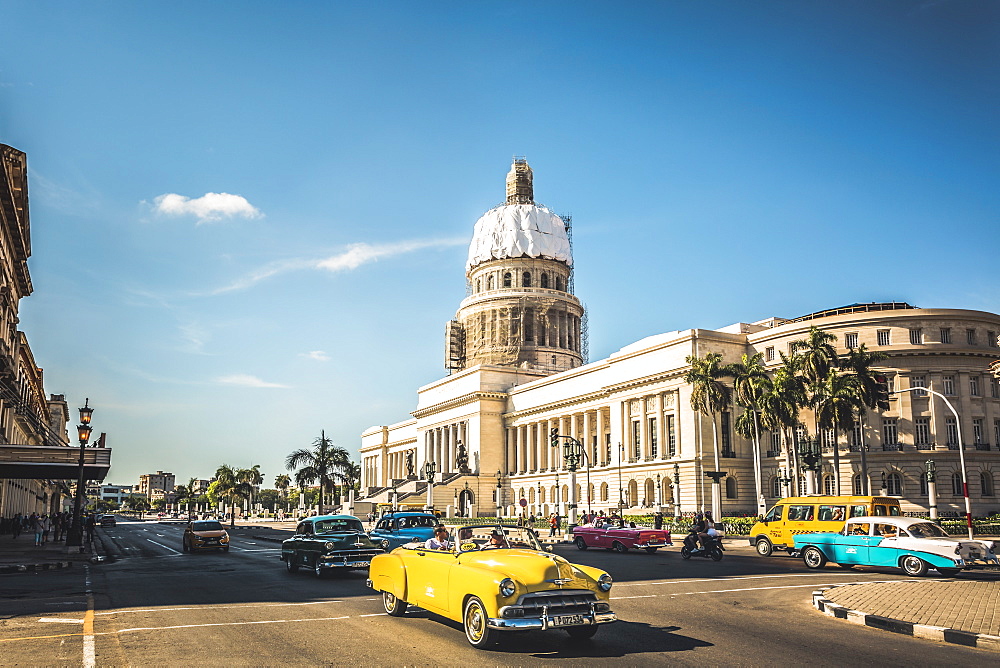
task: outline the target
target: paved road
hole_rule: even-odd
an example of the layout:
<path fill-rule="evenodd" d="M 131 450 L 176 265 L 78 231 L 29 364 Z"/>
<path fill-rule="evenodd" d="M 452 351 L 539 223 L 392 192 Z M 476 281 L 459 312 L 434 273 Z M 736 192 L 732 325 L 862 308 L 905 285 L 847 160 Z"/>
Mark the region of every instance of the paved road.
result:
<path fill-rule="evenodd" d="M 973 664 L 993 657 L 976 650 L 890 634 L 824 617 L 810 607 L 810 591 L 823 585 L 901 578 L 893 572 L 847 571 L 832 567 L 818 573 L 806 570 L 799 560 L 786 557 L 759 558 L 749 547 L 733 547 L 721 563 L 699 559 L 683 562 L 676 551 L 619 554 L 561 546 L 556 550 L 573 560 L 607 569 L 616 579 L 612 605 L 622 621 L 605 628 L 591 641 L 572 641 L 562 632 L 516 634 L 495 650 L 481 651 L 469 647 L 458 624 L 413 608 L 402 619 L 384 616 L 379 599 L 365 585 L 364 571 L 318 580 L 308 573 L 288 574 L 278 559 L 278 544 L 235 536 L 230 553 L 182 554 L 180 548 L 181 525 L 124 522 L 102 532 L 105 543 L 125 556 L 114 563 L 22 576 L 6 576 L 0 582 L 0 655 L 8 666 L 67 665 L 104 666 L 197 664 L 208 665 L 602 665 L 615 658 L 629 665 L 761 665 L 770 664 L 903 666 Z"/>

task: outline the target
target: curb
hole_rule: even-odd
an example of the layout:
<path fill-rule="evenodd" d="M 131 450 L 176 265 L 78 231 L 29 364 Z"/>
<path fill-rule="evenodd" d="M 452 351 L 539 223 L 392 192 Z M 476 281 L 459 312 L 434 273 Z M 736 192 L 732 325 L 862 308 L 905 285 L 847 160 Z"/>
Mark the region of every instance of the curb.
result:
<path fill-rule="evenodd" d="M 52 562 L 27 564 L 11 564 L 0 566 L 0 574 L 5 574 L 31 572 L 37 572 L 63 569 L 72 567 L 73 562 L 69 561 Z"/>
<path fill-rule="evenodd" d="M 1000 636 L 985 634 L 979 634 L 961 630 L 923 624 L 919 624 L 870 614 L 848 608 L 831 601 L 825 597 L 825 592 L 839 587 L 831 587 L 826 589 L 816 590 L 812 594 L 812 603 L 815 608 L 828 616 L 845 620 L 852 623 L 919 638 L 1000 652 Z"/>

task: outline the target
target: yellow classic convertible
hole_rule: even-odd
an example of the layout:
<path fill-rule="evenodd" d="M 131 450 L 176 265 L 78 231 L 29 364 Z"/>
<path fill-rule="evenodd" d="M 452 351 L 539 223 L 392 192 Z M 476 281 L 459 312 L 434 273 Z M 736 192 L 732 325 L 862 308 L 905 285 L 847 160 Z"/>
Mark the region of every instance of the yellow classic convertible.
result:
<path fill-rule="evenodd" d="M 563 629 L 573 638 L 591 638 L 602 624 L 617 621 L 608 601 L 613 580 L 605 571 L 587 566 L 574 564 L 542 547 L 532 529 L 490 524 L 448 527 L 448 540 L 434 539 L 404 545 L 371 560 L 369 586 L 382 593 L 385 612 L 393 616 L 402 616 L 410 604 L 462 623 L 469 643 L 478 649 L 494 644 L 502 631 Z"/>

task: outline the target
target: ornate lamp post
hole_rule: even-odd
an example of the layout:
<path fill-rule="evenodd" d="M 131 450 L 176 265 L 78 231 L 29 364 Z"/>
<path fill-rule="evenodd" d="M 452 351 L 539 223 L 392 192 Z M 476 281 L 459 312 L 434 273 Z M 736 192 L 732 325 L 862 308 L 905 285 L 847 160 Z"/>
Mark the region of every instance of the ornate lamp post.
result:
<path fill-rule="evenodd" d="M 589 470 L 590 463 L 585 449 L 579 440 L 571 436 L 559 435 L 556 428 L 550 431 L 550 443 L 553 448 L 558 447 L 558 440 L 563 438 L 563 457 L 570 475 L 570 496 L 568 506 L 568 526 L 570 530 L 577 525 L 577 512 L 578 500 L 576 494 L 576 472 L 582 458 L 587 464 L 586 470 L 588 493 L 588 515 L 591 511 L 589 490 L 590 486 Z"/>
<path fill-rule="evenodd" d="M 779 468 L 779 472 L 778 479 L 779 483 L 781 484 L 785 491 L 784 497 L 790 496 L 790 484 L 792 480 L 785 468 Z"/>
<path fill-rule="evenodd" d="M 619 501 L 618 505 L 619 509 L 619 515 L 621 515 L 626 504 L 625 503 L 622 481 L 622 462 L 624 454 L 624 445 L 620 443 L 618 444 L 619 452 L 619 465 L 618 469 L 619 485 Z"/>
<path fill-rule="evenodd" d="M 427 489 L 427 496 L 426 511 L 433 511 L 433 488 L 436 471 L 436 463 L 432 461 L 429 461 L 425 464 L 424 473 L 428 484 Z"/>
<path fill-rule="evenodd" d="M 680 478 L 679 468 L 679 464 L 675 463 L 673 466 L 673 478 L 674 500 L 674 514 L 675 520 L 679 521 L 681 516 Z"/>
<path fill-rule="evenodd" d="M 89 408 L 89 397 L 85 402 L 85 407 L 79 408 L 80 422 L 78 426 L 78 435 L 80 446 L 77 487 L 74 502 L 74 511 L 71 525 L 67 533 L 66 542 L 67 547 L 79 547 L 80 552 L 84 552 L 82 512 L 85 496 L 84 482 L 85 450 L 91 434 L 92 429 L 90 425 L 94 408 Z"/>
<path fill-rule="evenodd" d="M 799 448 L 799 454 L 803 469 L 810 472 L 806 479 L 808 494 L 816 493 L 816 481 L 818 473 L 821 469 L 821 461 L 820 446 L 818 440 L 807 437 L 800 441 Z"/>
<path fill-rule="evenodd" d="M 934 460 L 928 460 L 924 463 L 926 468 L 925 473 L 927 483 L 928 495 L 928 502 L 930 517 L 933 520 L 938 518 L 936 484 L 936 469 Z"/>
<path fill-rule="evenodd" d="M 497 481 L 496 488 L 496 515 L 499 521 L 501 514 L 501 510 L 503 503 L 502 495 L 503 491 L 503 479 L 504 477 L 502 471 L 498 469 L 495 475 Z"/>

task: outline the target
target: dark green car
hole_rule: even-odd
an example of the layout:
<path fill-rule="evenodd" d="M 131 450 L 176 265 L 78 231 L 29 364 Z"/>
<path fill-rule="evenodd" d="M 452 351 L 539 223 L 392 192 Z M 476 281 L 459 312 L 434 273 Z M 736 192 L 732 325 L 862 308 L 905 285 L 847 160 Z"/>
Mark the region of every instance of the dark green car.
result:
<path fill-rule="evenodd" d="M 281 560 L 285 562 L 288 572 L 293 573 L 303 567 L 312 570 L 317 577 L 323 577 L 327 571 L 368 568 L 372 557 L 384 553 L 382 549 L 370 540 L 358 518 L 348 515 L 329 515 L 307 518 L 299 523 L 294 536 L 282 542 Z"/>

